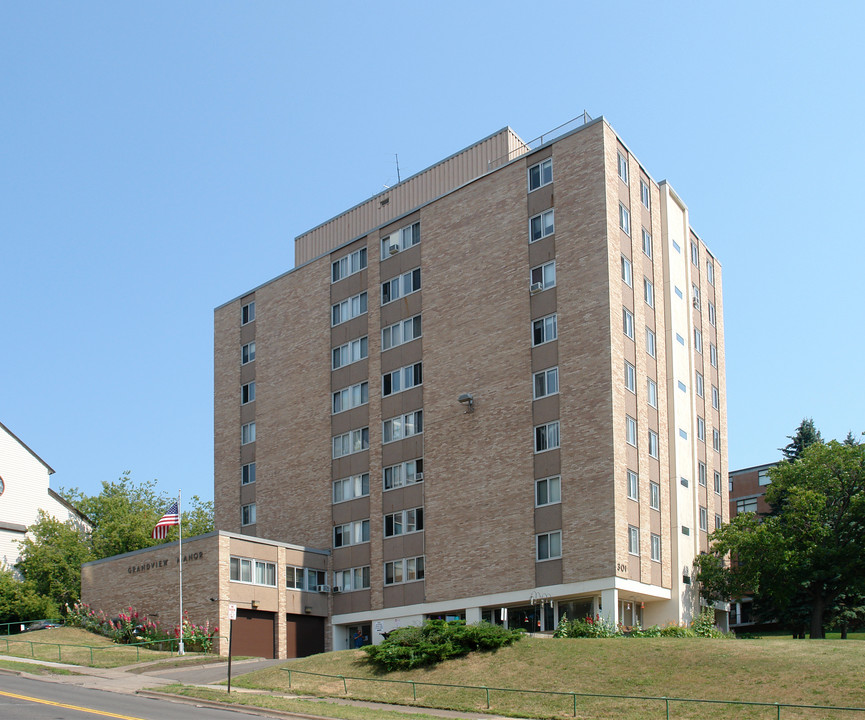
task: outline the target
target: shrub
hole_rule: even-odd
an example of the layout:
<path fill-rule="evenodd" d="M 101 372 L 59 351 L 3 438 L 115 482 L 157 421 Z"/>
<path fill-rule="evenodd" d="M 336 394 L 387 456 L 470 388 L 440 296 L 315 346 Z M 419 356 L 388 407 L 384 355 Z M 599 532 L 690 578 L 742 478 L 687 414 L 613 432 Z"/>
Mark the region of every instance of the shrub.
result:
<path fill-rule="evenodd" d="M 697 637 L 695 632 L 690 626 L 671 624 L 660 629 L 659 637 L 675 637 L 679 638 L 692 637 Z"/>
<path fill-rule="evenodd" d="M 594 618 L 588 616 L 582 619 L 569 620 L 563 615 L 553 637 L 562 638 L 606 638 L 619 636 L 623 633 L 610 621 L 598 615 Z"/>
<path fill-rule="evenodd" d="M 691 627 L 696 635 L 700 637 L 719 638 L 725 637 L 724 633 L 715 625 L 715 614 L 713 609 L 708 607 L 702 609 L 698 617 L 691 622 Z"/>
<path fill-rule="evenodd" d="M 449 659 L 463 656 L 473 651 L 490 651 L 511 644 L 523 636 L 522 630 L 510 630 L 485 622 L 469 625 L 462 621 L 429 620 L 421 626 L 407 626 L 391 631 L 380 645 L 369 645 L 362 648 L 372 663 L 387 671 L 404 670 L 433 664 Z"/>
<path fill-rule="evenodd" d="M 42 619 L 53 619 L 59 617 L 58 609 L 51 598 L 40 595 L 31 582 L 18 580 L 9 569 L 0 568 L 0 623 L 9 623 Z"/>

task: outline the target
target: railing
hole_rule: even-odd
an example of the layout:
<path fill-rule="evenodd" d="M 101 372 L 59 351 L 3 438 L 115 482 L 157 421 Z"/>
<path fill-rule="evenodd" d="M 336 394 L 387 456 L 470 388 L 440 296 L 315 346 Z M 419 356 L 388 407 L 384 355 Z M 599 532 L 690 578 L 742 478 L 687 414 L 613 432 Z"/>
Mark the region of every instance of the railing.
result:
<path fill-rule="evenodd" d="M 542 145 L 546 142 L 570 130 L 580 126 L 588 124 L 593 118 L 584 110 L 582 114 L 574 118 L 530 141 L 505 155 L 488 162 L 488 171 L 492 170 L 503 165 L 520 156 Z"/>
<path fill-rule="evenodd" d="M 63 624 L 63 620 L 57 619 L 44 618 L 35 620 L 1 623 L 0 624 L 0 634 L 5 635 L 17 634 L 24 631 L 24 629 L 30 625 L 37 622 L 47 622 L 54 623 L 59 625 Z"/>
<path fill-rule="evenodd" d="M 769 708 L 773 710 L 772 715 L 778 720 L 782 719 L 782 708 L 816 710 L 857 712 L 865 713 L 865 707 L 828 706 L 787 703 L 774 703 L 750 701 L 719 700 L 688 698 L 627 695 L 613 695 L 609 694 L 530 690 L 481 686 L 458 685 L 402 680 L 387 680 L 327 674 L 283 668 L 288 674 L 288 688 L 292 689 L 292 675 L 309 675 L 341 681 L 344 694 L 348 695 L 347 680 L 411 686 L 412 694 L 412 701 L 417 702 L 417 687 L 452 688 L 463 690 L 478 691 L 484 694 L 486 710 L 492 709 L 491 700 L 491 693 L 510 693 L 567 697 L 570 701 L 568 709 L 572 711 L 573 717 L 577 717 L 578 699 L 609 699 L 663 704 L 664 719 L 669 720 L 671 703 L 683 703 L 746 706 Z M 508 709 L 500 706 L 497 710 L 504 711 Z"/>
<path fill-rule="evenodd" d="M 22 656 L 20 653 L 13 653 L 9 650 L 11 645 L 29 645 L 29 657 L 36 658 L 36 648 L 47 647 L 57 647 L 57 661 L 62 663 L 62 654 L 64 648 L 78 651 L 78 656 L 89 654 L 90 664 L 94 663 L 94 651 L 105 651 L 124 652 L 126 648 L 135 649 L 136 662 L 140 661 L 140 652 L 143 646 L 156 645 L 168 646 L 169 656 L 173 656 L 177 650 L 178 638 L 173 638 L 124 644 L 115 644 L 99 646 L 80 645 L 69 643 L 59 643 L 32 641 L 25 640 L 18 638 L 12 639 L 8 637 L 0 637 L 0 652 Z M 48 658 L 40 657 L 39 659 L 45 660 Z M 145 650 L 154 648 L 143 647 Z M 215 635 L 214 640 L 218 639 Z"/>

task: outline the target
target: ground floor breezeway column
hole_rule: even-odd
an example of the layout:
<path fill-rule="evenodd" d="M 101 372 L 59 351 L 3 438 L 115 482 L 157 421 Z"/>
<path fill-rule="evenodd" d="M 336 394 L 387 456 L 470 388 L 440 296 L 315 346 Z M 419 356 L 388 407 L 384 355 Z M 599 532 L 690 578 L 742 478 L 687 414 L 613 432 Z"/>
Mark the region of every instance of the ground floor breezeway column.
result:
<path fill-rule="evenodd" d="M 601 595 L 601 604 L 600 615 L 614 625 L 618 625 L 618 591 L 614 588 L 602 590 Z"/>

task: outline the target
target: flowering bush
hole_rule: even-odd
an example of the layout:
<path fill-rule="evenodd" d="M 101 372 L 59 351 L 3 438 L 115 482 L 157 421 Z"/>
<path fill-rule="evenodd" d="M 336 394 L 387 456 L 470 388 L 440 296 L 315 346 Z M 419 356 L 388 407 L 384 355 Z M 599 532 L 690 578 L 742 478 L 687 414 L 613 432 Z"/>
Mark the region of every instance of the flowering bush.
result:
<path fill-rule="evenodd" d="M 555 638 L 605 638 L 621 636 L 623 631 L 610 621 L 597 614 L 593 619 L 590 615 L 582 619 L 567 620 L 567 615 L 563 615 L 554 634 Z"/>

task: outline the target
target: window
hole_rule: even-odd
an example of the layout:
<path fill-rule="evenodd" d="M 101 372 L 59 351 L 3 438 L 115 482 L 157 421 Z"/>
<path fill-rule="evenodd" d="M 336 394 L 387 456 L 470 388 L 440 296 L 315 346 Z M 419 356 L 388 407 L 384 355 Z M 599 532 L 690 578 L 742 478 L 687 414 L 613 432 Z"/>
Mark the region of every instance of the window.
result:
<path fill-rule="evenodd" d="M 621 180 L 627 184 L 628 182 L 628 167 L 627 158 L 620 152 L 618 152 L 618 174 Z"/>
<path fill-rule="evenodd" d="M 626 336 L 633 340 L 634 338 L 634 317 L 630 310 L 623 307 L 623 331 Z"/>
<path fill-rule="evenodd" d="M 256 466 L 255 462 L 242 465 L 241 480 L 242 485 L 254 483 L 256 478 Z"/>
<path fill-rule="evenodd" d="M 344 570 L 334 571 L 333 576 L 333 585 L 334 591 L 347 592 L 362 590 L 370 588 L 370 566 L 365 566 Z"/>
<path fill-rule="evenodd" d="M 769 470 L 762 470 L 758 472 L 758 486 L 765 486 L 771 484 L 771 479 L 769 475 Z"/>
<path fill-rule="evenodd" d="M 423 458 L 408 461 L 392 466 L 383 469 L 383 489 L 388 490 L 423 481 Z"/>
<path fill-rule="evenodd" d="M 674 240 L 671 240 L 672 245 L 674 249 L 677 253 L 681 253 L 681 248 L 679 244 Z"/>
<path fill-rule="evenodd" d="M 660 535 L 654 534 L 650 534 L 651 544 L 651 561 L 657 562 L 661 562 L 661 539 Z"/>
<path fill-rule="evenodd" d="M 700 530 L 704 531 L 708 531 L 708 513 L 706 507 L 699 507 L 699 524 Z"/>
<path fill-rule="evenodd" d="M 276 587 L 276 566 L 274 563 L 259 561 L 255 560 L 255 584 L 265 586 L 272 587 Z"/>
<path fill-rule="evenodd" d="M 359 294 L 332 305 L 332 326 L 335 326 L 361 315 L 367 312 L 367 293 L 363 292 Z"/>
<path fill-rule="evenodd" d="M 286 589 L 294 589 L 303 590 L 305 586 L 304 583 L 304 569 L 292 566 L 285 566 Z"/>
<path fill-rule="evenodd" d="M 333 481 L 333 503 L 338 503 L 369 495 L 369 473 L 364 473 Z"/>
<path fill-rule="evenodd" d="M 255 341 L 249 343 L 242 346 L 241 359 L 241 364 L 246 364 L 255 360 Z"/>
<path fill-rule="evenodd" d="M 631 470 L 627 470 L 626 476 L 627 478 L 627 498 L 637 501 L 639 500 L 639 482 L 637 473 Z"/>
<path fill-rule="evenodd" d="M 647 183 L 641 179 L 640 181 L 641 199 L 642 204 L 649 210 L 651 206 L 650 201 L 650 189 Z"/>
<path fill-rule="evenodd" d="M 698 397 L 704 397 L 704 377 L 700 372 L 696 372 L 695 377 L 695 391 Z"/>
<path fill-rule="evenodd" d="M 241 525 L 246 526 L 251 525 L 256 523 L 256 507 L 255 503 L 245 505 L 241 506 Z"/>
<path fill-rule="evenodd" d="M 248 383 L 241 386 L 241 404 L 246 404 L 255 400 L 255 381 Z"/>
<path fill-rule="evenodd" d="M 660 487 L 659 483 L 654 482 L 650 482 L 650 508 L 656 510 L 660 510 Z"/>
<path fill-rule="evenodd" d="M 363 428 L 350 431 L 332 438 L 333 448 L 332 457 L 335 459 L 369 449 L 369 428 Z"/>
<path fill-rule="evenodd" d="M 422 384 L 422 363 L 419 362 L 382 375 L 382 397 L 386 397 L 420 385 Z"/>
<path fill-rule="evenodd" d="M 626 441 L 628 444 L 636 447 L 637 443 L 637 423 L 636 419 L 626 415 Z"/>
<path fill-rule="evenodd" d="M 720 433 L 718 429 L 714 427 L 713 432 L 713 446 L 714 450 L 720 452 L 721 448 Z"/>
<path fill-rule="evenodd" d="M 687 526 L 682 526 L 681 529 L 681 533 L 686 536 L 690 536 L 690 528 Z"/>
<path fill-rule="evenodd" d="M 256 437 L 256 433 L 255 422 L 242 425 L 241 431 L 241 444 L 244 445 L 254 442 Z"/>
<path fill-rule="evenodd" d="M 322 570 L 318 570 L 310 568 L 303 568 L 290 566 L 286 566 L 286 589 L 306 590 L 311 592 L 315 592 L 319 586 L 326 584 L 326 572 Z"/>
<path fill-rule="evenodd" d="M 703 352 L 702 337 L 701 331 L 697 328 L 694 328 L 694 343 L 696 352 L 701 353 Z"/>
<path fill-rule="evenodd" d="M 255 303 L 254 301 L 241 306 L 241 325 L 245 325 L 255 320 Z"/>
<path fill-rule="evenodd" d="M 532 344 L 535 346 L 557 339 L 557 318 L 556 314 L 552 314 L 532 322 Z"/>
<path fill-rule="evenodd" d="M 230 556 L 230 581 L 253 584 L 253 560 L 245 558 Z"/>
<path fill-rule="evenodd" d="M 332 394 L 332 413 L 335 414 L 360 406 L 368 402 L 368 382 L 365 381 L 337 391 Z"/>
<path fill-rule="evenodd" d="M 560 503 L 561 501 L 561 480 L 559 476 L 541 479 L 536 481 L 536 507 Z"/>
<path fill-rule="evenodd" d="M 680 345 L 684 346 L 685 342 L 683 337 L 678 333 L 676 333 L 676 337 L 677 343 L 678 341 Z"/>
<path fill-rule="evenodd" d="M 619 210 L 620 228 L 630 237 L 630 213 L 624 204 L 620 203 Z"/>
<path fill-rule="evenodd" d="M 650 233 L 644 228 L 642 228 L 642 248 L 644 253 L 647 257 L 652 258 L 652 237 Z"/>
<path fill-rule="evenodd" d="M 652 357 L 656 357 L 656 339 L 654 331 L 648 327 L 646 327 L 646 348 L 647 354 Z"/>
<path fill-rule="evenodd" d="M 696 267 L 699 267 L 699 252 L 698 247 L 695 242 L 691 242 L 690 247 L 692 264 Z"/>
<path fill-rule="evenodd" d="M 715 514 L 714 519 L 714 528 L 715 530 L 719 530 L 721 528 L 722 524 L 722 518 L 720 514 Z"/>
<path fill-rule="evenodd" d="M 423 518 L 423 507 L 399 511 L 384 515 L 384 537 L 392 537 L 421 531 L 424 529 Z"/>
<path fill-rule="evenodd" d="M 701 441 L 705 441 L 705 422 L 703 417 L 697 416 L 697 438 Z"/>
<path fill-rule="evenodd" d="M 719 471 L 714 471 L 713 476 L 714 486 L 714 490 L 716 494 L 721 495 L 722 490 L 721 481 L 721 475 Z"/>
<path fill-rule="evenodd" d="M 654 288 L 653 284 L 649 279 L 644 277 L 644 297 L 646 304 L 650 307 L 654 308 Z"/>
<path fill-rule="evenodd" d="M 658 405 L 658 384 L 651 378 L 646 378 L 646 399 L 650 407 L 657 409 Z"/>
<path fill-rule="evenodd" d="M 361 248 L 333 262 L 332 263 L 332 283 L 359 272 L 367 267 L 367 248 Z"/>
<path fill-rule="evenodd" d="M 701 305 L 700 294 L 700 289 L 696 284 L 692 284 L 692 296 L 693 306 L 699 310 Z"/>
<path fill-rule="evenodd" d="M 705 487 L 707 484 L 707 471 L 706 464 L 700 460 L 698 463 L 698 481 L 700 485 Z"/>
<path fill-rule="evenodd" d="M 621 269 L 622 279 L 630 288 L 632 285 L 632 268 L 631 261 L 623 255 L 621 257 Z"/>
<path fill-rule="evenodd" d="M 540 561 L 561 557 L 561 530 L 552 532 L 540 534 L 536 535 L 537 560 Z"/>
<path fill-rule="evenodd" d="M 387 259 L 390 256 L 415 245 L 419 243 L 421 239 L 420 228 L 420 222 L 409 225 L 388 236 L 381 238 L 381 260 Z"/>
<path fill-rule="evenodd" d="M 649 430 L 648 433 L 648 453 L 650 457 L 658 459 L 659 455 L 659 439 L 658 435 L 655 431 Z"/>
<path fill-rule="evenodd" d="M 755 496 L 750 498 L 743 498 L 736 501 L 737 514 L 740 514 L 748 512 L 757 512 L 757 499 Z"/>
<path fill-rule="evenodd" d="M 683 293 L 681 289 L 677 286 L 674 286 L 674 289 L 675 293 L 679 299 L 683 299 Z"/>
<path fill-rule="evenodd" d="M 715 305 L 709 301 L 708 306 L 708 317 L 709 321 L 712 326 L 716 326 L 716 312 Z"/>
<path fill-rule="evenodd" d="M 680 477 L 680 485 L 686 488 L 689 487 L 689 483 L 688 479 L 684 477 Z"/>
<path fill-rule="evenodd" d="M 381 288 L 381 304 L 384 305 L 399 298 L 413 293 L 421 289 L 421 271 L 419 267 L 382 283 Z"/>
<path fill-rule="evenodd" d="M 560 441 L 560 430 L 558 421 L 553 422 L 535 427 L 535 452 L 537 453 L 552 449 L 558 448 Z"/>
<path fill-rule="evenodd" d="M 710 363 L 713 367 L 718 368 L 718 358 L 717 349 L 714 344 L 710 343 Z"/>
<path fill-rule="evenodd" d="M 528 191 L 530 192 L 550 183 L 553 181 L 553 176 L 552 159 L 550 158 L 528 168 Z"/>
<path fill-rule="evenodd" d="M 368 357 L 368 336 L 364 337 L 351 341 L 332 350 L 332 369 L 335 370 L 352 363 Z"/>
<path fill-rule="evenodd" d="M 385 563 L 384 570 L 384 583 L 386 586 L 400 583 L 416 581 L 424 579 L 425 571 L 425 559 L 423 555 L 415 558 L 409 558 L 397 560 Z"/>
<path fill-rule="evenodd" d="M 679 435 L 682 439 L 687 440 L 688 438 L 687 432 L 684 429 L 680 428 L 678 432 L 679 432 Z"/>
<path fill-rule="evenodd" d="M 719 410 L 720 401 L 719 392 L 719 388 L 713 385 L 711 389 L 712 397 L 712 407 Z"/>
<path fill-rule="evenodd" d="M 404 344 L 420 337 L 422 329 L 421 315 L 419 314 L 411 318 L 401 321 L 382 330 L 382 351 Z"/>
<path fill-rule="evenodd" d="M 712 262 L 707 260 L 707 280 L 710 284 L 714 285 L 714 266 Z"/>
<path fill-rule="evenodd" d="M 639 538 L 639 528 L 629 525 L 628 530 L 628 550 L 629 554 L 636 555 L 640 555 Z"/>
<path fill-rule="evenodd" d="M 552 261 L 532 269 L 530 275 L 530 281 L 532 288 L 539 284 L 542 290 L 548 289 L 556 285 L 556 274 L 555 261 Z"/>
<path fill-rule="evenodd" d="M 550 209 L 531 218 L 529 222 L 530 226 L 530 243 L 535 242 L 554 233 L 554 209 Z"/>
<path fill-rule="evenodd" d="M 626 389 L 633 393 L 636 393 L 636 370 L 634 366 L 626 360 L 624 366 L 624 371 L 625 385 Z"/>
<path fill-rule="evenodd" d="M 369 542 L 369 533 L 370 523 L 368 519 L 356 521 L 334 527 L 334 547 L 344 547 Z"/>
<path fill-rule="evenodd" d="M 683 392 L 687 392 L 686 384 L 681 381 L 677 381 L 678 389 Z"/>
<path fill-rule="evenodd" d="M 533 379 L 534 395 L 534 399 L 539 399 L 546 396 L 558 393 L 559 386 L 558 383 L 558 368 L 554 367 L 534 374 Z"/>
<path fill-rule="evenodd" d="M 395 441 L 422 433 L 423 429 L 423 410 L 418 410 L 384 421 L 383 424 L 383 444 Z"/>

